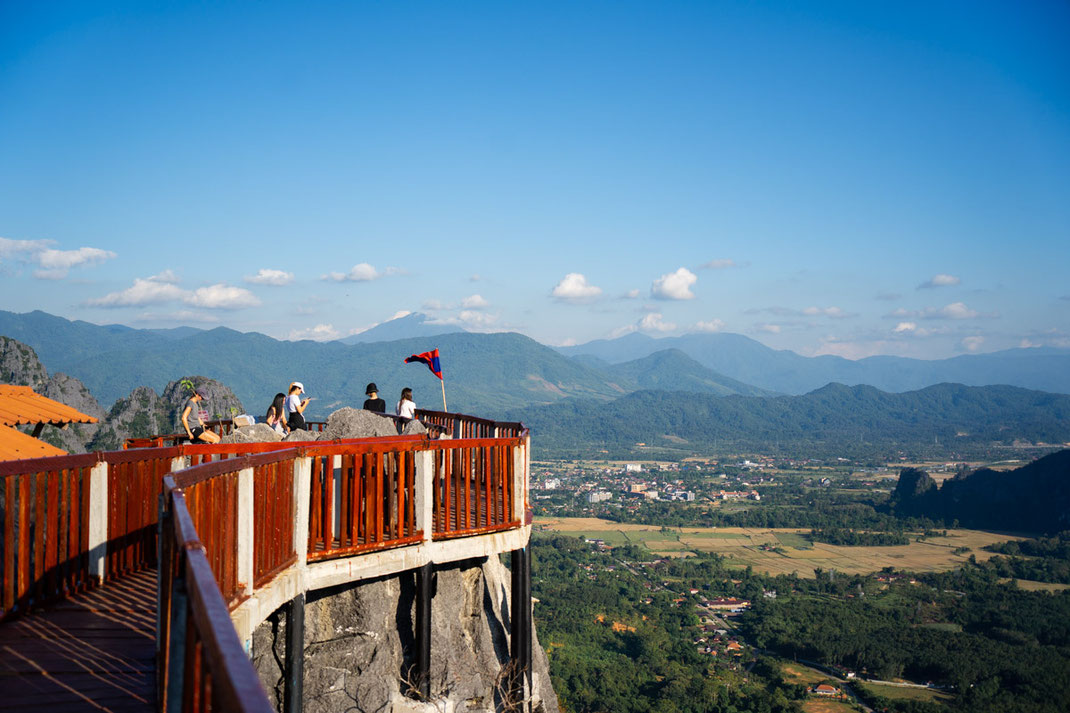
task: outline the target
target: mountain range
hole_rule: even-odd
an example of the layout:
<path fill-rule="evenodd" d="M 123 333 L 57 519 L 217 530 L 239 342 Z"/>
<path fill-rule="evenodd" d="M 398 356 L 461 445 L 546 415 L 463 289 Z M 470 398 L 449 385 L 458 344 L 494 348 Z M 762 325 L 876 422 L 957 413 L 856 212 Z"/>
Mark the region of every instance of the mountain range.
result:
<path fill-rule="evenodd" d="M 795 396 L 759 397 L 734 395 L 724 397 L 686 392 L 637 391 L 605 404 L 583 399 L 569 399 L 556 404 L 518 409 L 509 414 L 510 420 L 520 420 L 531 428 L 544 452 L 584 451 L 597 446 L 629 449 L 640 443 L 650 447 L 700 449 L 712 444 L 768 452 L 804 445 L 809 453 L 822 444 L 836 450 L 854 444 L 885 449 L 922 444 L 943 444 L 945 450 L 965 446 L 976 449 L 994 444 L 1011 445 L 1017 442 L 1063 444 L 1070 442 L 1070 396 L 1006 386 L 969 387 L 958 384 L 938 384 L 914 392 L 888 393 L 869 386 L 830 384 L 808 394 Z"/>
<path fill-rule="evenodd" d="M 867 384 L 888 392 L 900 392 L 920 389 L 937 383 L 952 382 L 975 386 L 1001 384 L 1060 393 L 1070 393 L 1070 350 L 1051 348 L 1023 348 L 983 354 L 966 354 L 941 360 L 924 360 L 892 356 L 875 356 L 855 361 L 832 355 L 805 357 L 788 350 L 775 350 L 743 335 L 727 333 L 694 334 L 656 339 L 640 333 L 632 333 L 613 340 L 596 340 L 582 345 L 557 348 L 561 353 L 573 357 L 595 357 L 609 364 L 633 361 L 667 349 L 677 349 L 704 366 L 726 377 L 767 390 L 788 394 L 804 394 L 832 382 L 850 385 Z"/>
<path fill-rule="evenodd" d="M 976 385 L 1001 383 L 1063 393 L 1070 393 L 1070 350 L 1027 349 L 933 361 L 878 356 L 856 362 L 832 356 L 804 357 L 789 351 L 776 351 L 742 335 L 716 333 L 657 339 L 638 334 L 556 350 L 517 333 L 441 332 L 449 327 L 429 323 L 425 314 L 412 314 L 381 324 L 344 342 L 280 341 L 258 333 L 242 333 L 226 328 L 141 329 L 68 320 L 38 311 L 22 314 L 0 311 L 0 333 L 32 346 L 50 371 L 78 377 L 104 407 L 143 385 L 159 390 L 179 375 L 199 374 L 226 383 L 253 413 L 265 409 L 272 396 L 296 380 L 304 382 L 313 400 L 310 416 L 324 416 L 340 406 L 361 404 L 366 383 L 376 381 L 384 398 L 391 403 L 404 385 L 414 387 L 420 407 L 441 407 L 440 382 L 423 367 L 403 364 L 404 357 L 437 347 L 441 352 L 449 410 L 494 417 L 523 408 L 576 399 L 605 403 L 640 390 L 683 392 L 697 395 L 761 397 L 812 391 L 834 381 L 852 385 L 867 383 L 889 392 L 919 389 L 943 381 Z"/>

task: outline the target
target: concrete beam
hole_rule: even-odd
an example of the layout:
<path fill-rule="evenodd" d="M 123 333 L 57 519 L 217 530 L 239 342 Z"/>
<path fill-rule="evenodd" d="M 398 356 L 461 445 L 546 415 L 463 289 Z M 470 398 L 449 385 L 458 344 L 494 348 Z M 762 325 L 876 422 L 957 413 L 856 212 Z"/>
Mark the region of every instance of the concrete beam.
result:
<path fill-rule="evenodd" d="M 253 591 L 254 569 L 254 474 L 253 468 L 245 468 L 238 472 L 237 546 L 237 579 L 239 584 L 243 586 L 246 596 L 251 595 Z"/>
<path fill-rule="evenodd" d="M 106 571 L 106 566 L 108 531 L 108 464 L 100 461 L 90 470 L 88 539 L 89 559 L 89 575 L 103 581 Z"/>

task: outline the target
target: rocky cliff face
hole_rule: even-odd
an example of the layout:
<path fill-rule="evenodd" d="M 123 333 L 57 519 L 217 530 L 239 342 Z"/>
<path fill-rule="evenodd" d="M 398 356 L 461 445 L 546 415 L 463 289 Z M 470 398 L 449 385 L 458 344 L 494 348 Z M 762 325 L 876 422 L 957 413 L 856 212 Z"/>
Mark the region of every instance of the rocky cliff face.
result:
<path fill-rule="evenodd" d="M 412 572 L 311 594 L 305 609 L 304 667 L 304 710 L 308 713 L 343 711 L 410 713 L 483 713 L 520 711 L 506 691 L 505 669 L 509 662 L 510 602 L 509 574 L 496 557 L 436 568 L 432 604 L 431 697 L 422 701 L 407 694 L 415 683 L 408 675 L 414 643 L 415 585 Z M 281 711 L 283 691 L 282 667 L 285 651 L 285 618 L 281 611 L 259 627 L 253 637 L 253 661 L 277 708 Z M 550 683 L 546 658 L 536 638 L 533 647 L 534 660 L 532 710 L 557 713 L 559 707 Z"/>
<path fill-rule="evenodd" d="M 80 380 L 62 373 L 49 375 L 32 348 L 13 339 L 0 336 L 0 383 L 29 386 L 37 393 L 76 409 L 81 412 L 102 420 L 105 416 L 104 410 Z M 71 453 L 85 452 L 86 446 L 96 434 L 99 428 L 99 424 L 80 424 L 61 429 L 47 425 L 41 434 L 41 439 Z"/>
<path fill-rule="evenodd" d="M 183 432 L 180 410 L 194 388 L 203 390 L 207 396 L 205 407 L 211 419 L 225 419 L 244 412 L 242 404 L 229 388 L 215 380 L 200 376 L 191 376 L 168 383 L 161 396 L 148 387 L 137 387 L 128 398 L 118 400 L 111 409 L 96 436 L 90 444 L 90 450 L 112 450 L 122 448 L 124 439 Z"/>

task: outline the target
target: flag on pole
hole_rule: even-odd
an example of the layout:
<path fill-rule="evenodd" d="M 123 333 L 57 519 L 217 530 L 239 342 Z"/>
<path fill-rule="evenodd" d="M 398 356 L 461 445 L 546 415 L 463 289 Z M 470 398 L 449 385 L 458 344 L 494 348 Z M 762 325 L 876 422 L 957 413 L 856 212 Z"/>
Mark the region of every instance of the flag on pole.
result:
<path fill-rule="evenodd" d="M 412 355 L 404 360 L 407 363 L 420 362 L 426 364 L 433 374 L 441 380 L 443 380 L 443 377 L 440 362 L 439 353 L 437 348 L 431 351 Z"/>

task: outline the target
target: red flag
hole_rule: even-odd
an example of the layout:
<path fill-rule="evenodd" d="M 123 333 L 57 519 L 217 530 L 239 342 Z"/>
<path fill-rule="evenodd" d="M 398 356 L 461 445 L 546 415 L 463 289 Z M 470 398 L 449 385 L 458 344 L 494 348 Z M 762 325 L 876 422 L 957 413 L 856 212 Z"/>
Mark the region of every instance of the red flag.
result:
<path fill-rule="evenodd" d="M 440 362 L 439 353 L 437 348 L 431 351 L 413 355 L 405 359 L 405 363 L 421 362 L 426 364 L 433 374 L 441 380 L 443 379 Z"/>

